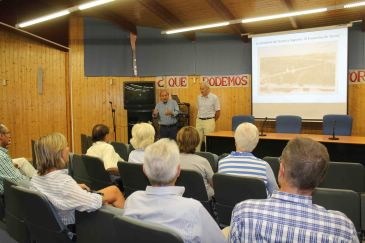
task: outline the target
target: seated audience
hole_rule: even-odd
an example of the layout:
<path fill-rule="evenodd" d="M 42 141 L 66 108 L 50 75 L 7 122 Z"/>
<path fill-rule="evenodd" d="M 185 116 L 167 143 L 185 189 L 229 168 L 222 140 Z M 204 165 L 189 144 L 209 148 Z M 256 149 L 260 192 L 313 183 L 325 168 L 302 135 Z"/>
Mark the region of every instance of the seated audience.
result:
<path fill-rule="evenodd" d="M 75 210 L 82 211 L 93 211 L 99 209 L 104 204 L 111 204 L 116 207 L 123 208 L 124 204 L 124 198 L 122 194 L 116 186 L 110 186 L 93 193 L 85 184 L 79 184 L 71 177 L 67 173 L 67 165 L 69 157 L 69 150 L 66 139 L 61 133 L 54 133 L 40 138 L 35 144 L 35 151 L 37 162 L 38 174 L 31 179 L 31 186 L 45 195 L 55 208 L 62 222 L 66 225 L 71 225 L 75 223 Z"/>
<path fill-rule="evenodd" d="M 14 183 L 25 186 L 29 186 L 29 178 L 36 174 L 36 171 L 32 165 L 24 158 L 12 160 L 8 153 L 8 148 L 11 143 L 11 135 L 9 129 L 4 125 L 0 123 L 0 194 L 3 194 L 4 190 L 3 185 L 3 180 L 4 178 L 8 179 Z"/>
<path fill-rule="evenodd" d="M 295 138 L 289 142 L 282 152 L 279 174 L 280 191 L 275 191 L 269 199 L 251 200 L 246 200 L 236 205 L 232 213 L 230 238 L 230 242 L 359 242 L 355 228 L 352 222 L 342 213 L 337 211 L 327 210 L 321 206 L 312 204 L 312 193 L 315 187 L 320 183 L 324 176 L 328 166 L 329 156 L 326 147 L 318 142 L 308 138 Z"/>
<path fill-rule="evenodd" d="M 130 142 L 134 149 L 129 155 L 128 162 L 139 163 L 143 163 L 144 159 L 144 151 L 147 146 L 153 143 L 154 143 L 155 136 L 155 132 L 154 128 L 151 124 L 147 123 L 138 123 L 133 126 L 131 131 L 132 135 Z"/>
<path fill-rule="evenodd" d="M 117 165 L 118 161 L 124 161 L 119 155 L 119 154 L 115 152 L 114 148 L 109 142 L 109 129 L 106 125 L 98 124 L 93 127 L 92 133 L 92 139 L 93 143 L 91 147 L 87 151 L 86 155 L 97 157 L 101 159 L 104 163 L 105 168 L 110 174 L 115 175 L 119 175 L 119 173 Z"/>
<path fill-rule="evenodd" d="M 185 169 L 192 170 L 196 171 L 202 175 L 205 185 L 209 199 L 211 199 L 214 194 L 212 177 L 214 173 L 210 164 L 207 159 L 195 154 L 195 150 L 200 141 L 199 134 L 195 127 L 189 126 L 181 128 L 177 135 L 177 142 L 180 152 L 180 165 L 181 169 Z"/>
<path fill-rule="evenodd" d="M 144 172 L 148 178 L 152 186 L 148 186 L 145 191 L 136 191 L 127 198 L 125 205 L 125 211 L 124 215 L 148 222 L 161 224 L 174 230 L 181 235 L 184 242 L 203 242 L 207 243 L 224 242 L 226 241 L 221 231 L 216 223 L 200 202 L 194 199 L 182 197 L 185 188 L 174 186 L 180 172 L 179 159 L 179 150 L 175 142 L 166 138 L 160 140 L 146 148 L 143 167 Z"/>
<path fill-rule="evenodd" d="M 218 173 L 244 176 L 251 177 L 256 177 L 263 180 L 265 182 L 268 193 L 269 194 L 278 189 L 278 186 L 273 172 L 271 167 L 267 162 L 256 157 L 252 153 L 259 140 L 259 132 L 256 126 L 250 123 L 241 123 L 236 129 L 234 135 L 236 150 L 226 157 L 219 161 L 218 168 Z"/>

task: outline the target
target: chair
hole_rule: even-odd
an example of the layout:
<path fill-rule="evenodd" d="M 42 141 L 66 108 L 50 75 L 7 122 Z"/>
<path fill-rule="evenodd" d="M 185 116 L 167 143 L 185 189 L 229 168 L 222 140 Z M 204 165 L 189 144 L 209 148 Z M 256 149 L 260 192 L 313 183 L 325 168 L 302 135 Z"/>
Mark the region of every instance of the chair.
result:
<path fill-rule="evenodd" d="M 170 229 L 165 226 L 157 224 L 144 222 L 129 217 L 123 216 L 118 216 L 113 219 L 114 228 L 116 232 L 118 240 L 114 242 L 122 243 L 127 242 L 150 243 L 158 243 L 162 242 L 167 243 L 183 243 L 181 236 L 176 232 L 174 230 Z"/>
<path fill-rule="evenodd" d="M 297 134 L 301 133 L 302 119 L 300 116 L 288 115 L 281 115 L 276 117 L 276 123 L 275 132 L 278 133 L 292 133 Z"/>
<path fill-rule="evenodd" d="M 361 193 L 360 195 L 361 207 L 361 228 L 364 233 L 365 231 L 365 193 Z"/>
<path fill-rule="evenodd" d="M 224 153 L 222 154 L 218 157 L 218 162 L 222 159 L 226 157 L 229 155 L 229 153 Z M 220 164 L 218 163 L 218 164 Z"/>
<path fill-rule="evenodd" d="M 339 162 L 330 162 L 328 168 L 327 172 L 322 182 L 318 187 L 328 188 L 343 189 L 352 190 L 358 192 L 365 192 L 365 172 L 364 167 L 361 163 Z"/>
<path fill-rule="evenodd" d="M 74 235 L 60 220 L 57 213 L 52 205 L 43 194 L 33 190 L 18 186 L 11 186 L 14 190 L 14 194 L 17 199 L 19 199 L 22 205 L 25 221 L 28 228 L 31 233 L 31 240 L 40 243 L 56 242 L 63 243 L 72 242 L 71 238 L 72 239 Z"/>
<path fill-rule="evenodd" d="M 331 115 L 327 115 L 323 116 L 323 134 L 328 135 L 332 135 L 333 133 L 333 128 L 335 131 L 335 135 L 344 136 L 351 136 L 352 132 L 352 117 L 349 115 L 341 115 L 329 114 Z"/>
<path fill-rule="evenodd" d="M 232 119 L 232 131 L 235 131 L 238 125 L 242 123 L 247 122 L 254 124 L 255 123 L 255 119 L 254 116 L 250 115 L 239 115 L 237 116 L 233 116 Z"/>
<path fill-rule="evenodd" d="M 269 164 L 273 171 L 275 178 L 278 184 L 278 177 L 280 166 L 280 162 L 279 157 L 274 157 L 266 156 L 262 159 L 265 160 Z"/>
<path fill-rule="evenodd" d="M 196 200 L 200 201 L 210 214 L 213 215 L 213 211 L 212 209 L 211 202 L 208 198 L 207 192 L 206 189 L 202 175 L 196 171 L 190 170 L 180 170 L 180 175 L 177 180 L 175 184 L 177 186 L 181 186 L 185 187 L 185 191 L 184 192 L 183 197 L 196 199 Z"/>
<path fill-rule="evenodd" d="M 127 197 L 134 192 L 140 190 L 144 191 L 148 185 L 150 185 L 148 179 L 145 175 L 142 168 L 142 164 L 133 163 L 127 162 L 118 162 L 118 168 L 121 179 L 122 180 L 125 192 L 125 197 Z"/>
<path fill-rule="evenodd" d="M 262 199 L 267 198 L 267 194 L 265 185 L 264 181 L 257 178 L 248 177 L 232 175 L 222 174 L 214 174 L 213 179 L 215 194 L 216 203 L 215 207 L 218 214 L 218 220 L 220 225 L 230 225 L 232 210 L 236 204 L 247 199 Z"/>
<path fill-rule="evenodd" d="M 32 159 L 32 165 L 36 168 L 37 168 L 36 159 L 34 145 L 35 147 L 35 140 L 31 140 L 31 145 Z"/>
<path fill-rule="evenodd" d="M 195 152 L 195 154 L 196 154 L 207 159 L 210 164 L 212 168 L 213 172 L 217 172 L 218 168 L 218 156 L 212 153 L 208 152 Z"/>
<path fill-rule="evenodd" d="M 337 189 L 321 188 L 316 188 L 312 195 L 312 200 L 314 204 L 317 204 L 329 210 L 336 210 L 341 212 L 345 214 L 354 224 L 357 232 L 361 231 L 360 196 L 359 194 L 350 190 Z"/>
<path fill-rule="evenodd" d="M 86 154 L 87 150 L 92 146 L 92 139 L 91 137 L 84 134 L 81 134 L 81 150 L 82 154 Z"/>
<path fill-rule="evenodd" d="M 111 142 L 111 144 L 114 148 L 114 149 L 120 156 L 124 161 L 128 161 L 129 151 L 129 145 L 127 144 L 122 143 L 118 142 Z"/>
<path fill-rule="evenodd" d="M 31 243 L 30 234 L 25 222 L 24 209 L 24 204 L 21 200 L 16 193 L 14 188 L 15 184 L 7 179 L 3 179 L 4 191 L 5 213 L 5 218 L 6 228 L 9 235 L 18 242 Z"/>

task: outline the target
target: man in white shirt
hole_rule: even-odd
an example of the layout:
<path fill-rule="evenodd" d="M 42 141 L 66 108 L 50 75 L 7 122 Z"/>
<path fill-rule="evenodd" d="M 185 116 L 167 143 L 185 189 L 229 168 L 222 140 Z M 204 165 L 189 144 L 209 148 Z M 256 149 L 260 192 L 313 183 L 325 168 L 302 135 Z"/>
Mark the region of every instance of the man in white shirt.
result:
<path fill-rule="evenodd" d="M 198 96 L 198 112 L 196 122 L 196 129 L 198 130 L 200 138 L 200 142 L 196 150 L 199 151 L 201 150 L 201 144 L 204 139 L 204 135 L 211 132 L 214 132 L 215 128 L 215 121 L 219 119 L 220 113 L 220 103 L 218 97 L 214 94 L 210 92 L 210 87 L 208 82 L 202 82 L 200 85 L 200 89 L 201 95 Z"/>
<path fill-rule="evenodd" d="M 186 188 L 182 187 L 174 186 L 177 179 L 180 173 L 179 154 L 179 150 L 175 142 L 166 138 L 160 140 L 146 148 L 143 167 L 144 172 L 148 178 L 152 186 L 148 186 L 145 191 L 139 191 L 135 192 L 129 196 L 125 203 L 125 211 L 124 215 L 144 221 L 160 224 L 170 228 L 180 234 L 184 242 L 220 243 L 225 241 L 223 234 L 214 220 L 199 201 L 191 198 L 185 198 L 181 196 Z"/>

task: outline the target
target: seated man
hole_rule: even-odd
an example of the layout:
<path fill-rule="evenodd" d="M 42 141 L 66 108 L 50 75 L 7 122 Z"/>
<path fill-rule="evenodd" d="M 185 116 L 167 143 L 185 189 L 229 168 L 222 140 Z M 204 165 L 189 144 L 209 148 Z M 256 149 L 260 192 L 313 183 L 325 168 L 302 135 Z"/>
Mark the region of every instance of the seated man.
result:
<path fill-rule="evenodd" d="M 311 195 L 315 187 L 320 183 L 324 176 L 328 166 L 329 156 L 325 146 L 308 138 L 295 138 L 289 142 L 282 152 L 279 174 L 280 191 L 274 192 L 270 198 L 257 200 L 247 200 L 236 205 L 232 213 L 230 238 L 230 242 L 359 242 L 355 228 L 352 222 L 342 213 L 337 211 L 327 210 L 320 206 L 313 204 Z"/>
<path fill-rule="evenodd" d="M 271 195 L 273 191 L 279 189 L 277 184 L 271 167 L 267 162 L 256 157 L 251 153 L 256 146 L 259 140 L 259 134 L 258 130 L 256 126 L 250 123 L 241 123 L 236 129 L 234 134 L 236 149 L 236 151 L 232 153 L 223 159 L 219 161 L 218 168 L 218 173 L 236 175 L 246 176 L 251 177 L 256 177 L 264 181 L 269 195 Z"/>
<path fill-rule="evenodd" d="M 174 186 L 177 179 L 180 173 L 179 156 L 179 150 L 175 142 L 166 138 L 160 140 L 146 148 L 144 159 L 143 170 L 150 182 L 152 186 L 148 186 L 145 191 L 139 191 L 135 192 L 128 197 L 125 203 L 125 211 L 124 215 L 144 221 L 162 224 L 174 230 L 181 235 L 184 242 L 204 242 L 208 243 L 225 242 L 225 239 L 218 226 L 214 220 L 199 201 L 189 198 L 181 197 L 184 192 L 184 187 L 180 187 Z"/>

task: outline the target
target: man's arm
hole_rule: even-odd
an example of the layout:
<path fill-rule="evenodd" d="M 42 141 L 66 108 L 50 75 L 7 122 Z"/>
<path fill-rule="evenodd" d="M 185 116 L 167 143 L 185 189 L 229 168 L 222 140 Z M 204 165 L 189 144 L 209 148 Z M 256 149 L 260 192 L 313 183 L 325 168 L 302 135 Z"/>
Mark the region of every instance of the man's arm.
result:
<path fill-rule="evenodd" d="M 220 116 L 220 110 L 219 110 L 215 112 L 215 120 L 218 120 Z"/>

